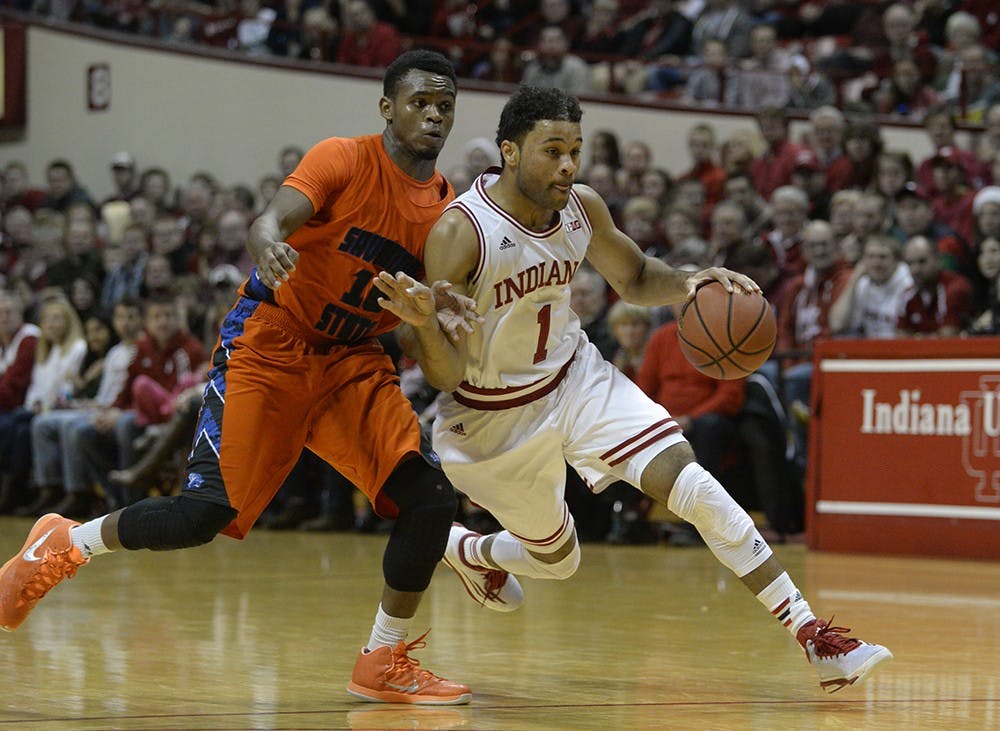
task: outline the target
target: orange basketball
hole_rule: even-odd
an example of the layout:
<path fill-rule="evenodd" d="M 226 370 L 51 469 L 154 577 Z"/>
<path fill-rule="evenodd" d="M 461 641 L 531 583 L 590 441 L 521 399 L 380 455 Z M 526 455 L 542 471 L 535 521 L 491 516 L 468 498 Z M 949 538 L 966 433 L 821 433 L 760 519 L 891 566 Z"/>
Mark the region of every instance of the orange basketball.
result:
<path fill-rule="evenodd" d="M 748 294 L 736 287 L 732 293 L 727 292 L 721 282 L 711 282 L 698 288 L 694 297 L 684 305 L 678 323 L 678 336 L 681 349 L 690 363 L 700 372 L 717 379 L 727 380 L 745 377 L 761 366 L 769 357 L 774 347 L 776 338 L 776 324 L 772 308 L 761 294 Z"/>

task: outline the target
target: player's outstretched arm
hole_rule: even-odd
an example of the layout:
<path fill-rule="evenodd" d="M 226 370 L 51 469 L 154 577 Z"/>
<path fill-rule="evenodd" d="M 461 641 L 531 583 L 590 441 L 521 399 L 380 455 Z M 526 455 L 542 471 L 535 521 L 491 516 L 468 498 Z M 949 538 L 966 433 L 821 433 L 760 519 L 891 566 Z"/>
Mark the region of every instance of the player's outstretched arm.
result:
<path fill-rule="evenodd" d="M 439 296 L 431 288 L 402 274 L 394 276 L 384 272 L 373 282 L 385 296 L 379 303 L 412 327 L 417 343 L 415 356 L 429 384 L 442 391 L 452 392 L 463 380 L 468 356 L 467 335 L 478 318 L 474 310 L 474 301 L 468 300 L 465 285 L 478 257 L 478 239 L 468 220 L 462 213 L 454 210 L 446 212 L 433 228 L 426 241 L 424 262 L 428 280 L 435 283 Z M 438 302 L 445 303 L 448 297 L 454 297 L 458 307 L 466 310 L 460 317 L 466 325 L 456 326 L 448 333 L 447 317 L 443 324 Z"/>
<path fill-rule="evenodd" d="M 246 249 L 257 266 L 258 277 L 264 285 L 272 289 L 277 289 L 283 281 L 287 281 L 298 260 L 298 253 L 284 240 L 313 216 L 314 210 L 309 198 L 296 189 L 289 186 L 281 186 L 264 211 L 251 225 Z"/>
<path fill-rule="evenodd" d="M 631 303 L 647 306 L 656 306 L 681 302 L 693 296 L 697 286 L 717 279 L 730 291 L 734 286 L 759 293 L 759 287 L 749 277 L 723 268 L 715 267 L 692 273 L 674 269 L 658 258 L 645 255 L 635 242 L 617 227 L 605 203 L 596 192 L 584 185 L 576 185 L 575 189 L 581 197 L 594 230 L 586 258 L 623 299 Z"/>

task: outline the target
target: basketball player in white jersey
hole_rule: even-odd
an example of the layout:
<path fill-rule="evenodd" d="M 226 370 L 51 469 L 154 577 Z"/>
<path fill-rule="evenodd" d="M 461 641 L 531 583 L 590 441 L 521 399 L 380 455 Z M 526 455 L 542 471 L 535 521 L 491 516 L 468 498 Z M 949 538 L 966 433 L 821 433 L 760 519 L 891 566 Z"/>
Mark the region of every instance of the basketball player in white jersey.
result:
<path fill-rule="evenodd" d="M 579 266 L 592 265 L 627 302 L 650 306 L 683 302 L 702 283 L 718 279 L 728 290 L 760 291 L 749 277 L 721 268 L 685 273 L 643 254 L 634 242 L 617 229 L 603 200 L 589 187 L 575 184 L 582 144 L 579 101 L 559 90 L 522 87 L 509 99 L 501 114 L 497 136 L 503 168 L 486 172 L 446 210 L 426 241 L 425 259 L 428 281 L 445 280 L 476 301 L 482 321 L 472 332 L 449 338 L 439 325 L 430 289 L 405 275 L 382 273 L 377 285 L 385 296 L 380 303 L 414 328 L 417 357 L 429 382 L 442 391 L 432 439 L 447 476 L 475 503 L 490 511 L 505 529 L 484 537 L 455 524 L 444 559 L 476 600 L 497 611 L 515 610 L 524 599 L 515 575 L 555 579 L 569 578 L 579 565 L 580 548 L 564 498 L 565 458 L 597 492 L 615 480 L 626 480 L 694 525 L 717 558 L 736 574 L 803 647 L 825 690 L 832 692 L 861 679 L 891 653 L 885 648 L 846 636 L 847 630 L 818 619 L 746 514 L 709 472 L 700 466 L 674 418 L 599 355 L 570 308 L 570 281 Z"/>

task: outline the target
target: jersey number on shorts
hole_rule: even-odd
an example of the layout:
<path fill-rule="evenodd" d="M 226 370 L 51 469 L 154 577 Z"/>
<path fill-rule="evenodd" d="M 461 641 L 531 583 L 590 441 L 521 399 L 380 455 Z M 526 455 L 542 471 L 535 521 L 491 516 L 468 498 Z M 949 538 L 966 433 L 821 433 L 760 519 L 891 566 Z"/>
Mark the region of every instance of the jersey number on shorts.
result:
<path fill-rule="evenodd" d="M 544 361 L 547 357 L 547 353 L 546 344 L 550 330 L 551 308 L 551 304 L 547 304 L 538 312 L 537 321 L 540 327 L 537 345 L 533 360 L 533 364 L 537 364 Z"/>

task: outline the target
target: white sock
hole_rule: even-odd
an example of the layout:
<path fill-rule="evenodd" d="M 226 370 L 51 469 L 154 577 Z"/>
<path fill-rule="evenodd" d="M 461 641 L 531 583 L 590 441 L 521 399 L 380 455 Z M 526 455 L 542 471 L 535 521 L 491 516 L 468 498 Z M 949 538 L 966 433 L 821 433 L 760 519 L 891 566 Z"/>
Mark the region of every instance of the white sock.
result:
<path fill-rule="evenodd" d="M 465 557 L 467 561 L 475 566 L 492 569 L 493 568 L 484 558 L 482 548 L 484 541 L 491 537 L 488 535 L 475 537 L 465 542 Z"/>
<path fill-rule="evenodd" d="M 111 550 L 104 544 L 101 533 L 102 524 L 107 516 L 103 516 L 74 527 L 70 531 L 70 535 L 73 545 L 79 549 L 84 557 L 88 558 L 92 556 L 110 552 Z"/>
<path fill-rule="evenodd" d="M 378 609 L 370 638 L 365 649 L 372 650 L 384 645 L 392 647 L 405 640 L 414 618 L 400 618 L 391 616 L 384 612 L 381 603 Z"/>
<path fill-rule="evenodd" d="M 493 563 L 509 573 L 517 575 L 533 575 L 534 564 L 537 560 L 532 558 L 523 544 L 505 529 L 496 534 L 490 549 L 490 553 Z M 481 560 L 482 566 L 489 566 L 487 562 Z M 476 545 L 477 552 L 480 547 Z"/>
<path fill-rule="evenodd" d="M 787 628 L 794 637 L 802 626 L 815 618 L 808 603 L 790 578 L 786 571 L 784 572 L 757 595 L 758 600 Z"/>

